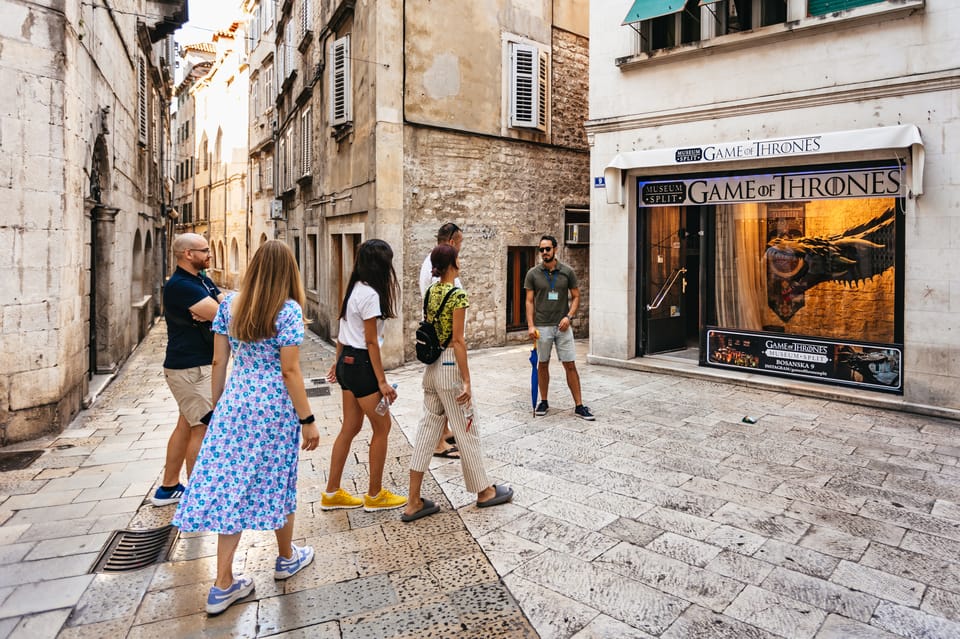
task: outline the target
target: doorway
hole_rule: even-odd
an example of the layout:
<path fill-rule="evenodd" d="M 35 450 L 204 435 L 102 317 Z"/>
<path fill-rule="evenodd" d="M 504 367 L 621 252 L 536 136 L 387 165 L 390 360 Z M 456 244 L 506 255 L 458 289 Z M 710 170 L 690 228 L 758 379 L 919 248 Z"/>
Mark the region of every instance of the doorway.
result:
<path fill-rule="evenodd" d="M 666 206 L 640 209 L 638 229 L 639 263 L 638 278 L 639 303 L 638 314 L 638 355 L 648 355 L 671 352 L 688 352 L 691 359 L 699 359 L 702 321 L 702 307 L 701 294 L 703 278 L 702 255 L 704 248 L 705 207 Z"/>

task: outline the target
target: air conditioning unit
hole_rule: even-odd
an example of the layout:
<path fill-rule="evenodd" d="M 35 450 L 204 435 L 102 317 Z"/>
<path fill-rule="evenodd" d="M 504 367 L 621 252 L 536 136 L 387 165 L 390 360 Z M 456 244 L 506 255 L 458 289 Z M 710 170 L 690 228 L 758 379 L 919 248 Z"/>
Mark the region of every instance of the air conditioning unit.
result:
<path fill-rule="evenodd" d="M 283 220 L 283 205 L 282 201 L 278 199 L 271 200 L 270 219 L 277 220 Z"/>
<path fill-rule="evenodd" d="M 567 223 L 565 226 L 565 244 L 589 244 L 590 238 L 589 227 L 590 227 L 589 223 Z"/>

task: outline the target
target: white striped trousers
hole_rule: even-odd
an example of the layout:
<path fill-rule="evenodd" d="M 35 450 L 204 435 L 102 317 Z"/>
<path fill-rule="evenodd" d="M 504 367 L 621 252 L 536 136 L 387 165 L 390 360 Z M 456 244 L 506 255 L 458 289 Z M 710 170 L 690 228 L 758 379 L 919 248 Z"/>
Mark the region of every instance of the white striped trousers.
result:
<path fill-rule="evenodd" d="M 426 472 L 446 420 L 455 436 L 461 459 L 461 466 L 467 492 L 478 493 L 491 485 L 482 463 L 482 450 L 478 426 L 478 415 L 475 404 L 472 424 L 468 433 L 462 405 L 458 404 L 455 398 L 461 392 L 462 380 L 456 362 L 453 348 L 446 348 L 438 360 L 426 367 L 422 383 L 424 394 L 423 414 L 420 420 L 410 467 L 413 471 Z"/>

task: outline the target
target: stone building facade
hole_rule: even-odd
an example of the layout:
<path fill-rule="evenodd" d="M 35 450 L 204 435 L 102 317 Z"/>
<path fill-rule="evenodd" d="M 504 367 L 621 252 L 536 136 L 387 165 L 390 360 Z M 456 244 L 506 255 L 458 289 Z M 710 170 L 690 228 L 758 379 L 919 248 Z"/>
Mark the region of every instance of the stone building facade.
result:
<path fill-rule="evenodd" d="M 164 269 L 165 213 L 171 198 L 166 167 L 170 136 L 168 112 L 173 68 L 172 32 L 187 20 L 187 0 L 118 1 L 109 3 L 18 2 L 0 1 L 0 79 L 6 89 L 1 96 L 3 119 L 0 170 L 3 207 L 0 219 L 0 262 L 7 275 L 0 286 L 0 370 L 0 445 L 58 430 L 80 409 L 98 375 L 110 375 L 121 365 L 149 327 L 158 310 L 158 297 Z"/>
<path fill-rule="evenodd" d="M 587 65 L 587 2 L 490 0 L 468 3 L 433 3 L 415 0 L 341 0 L 334 2 L 294 0 L 277 4 L 273 59 L 264 54 L 260 68 L 251 63 L 251 75 L 259 73 L 261 91 L 266 69 L 273 69 L 276 99 L 261 112 L 274 108 L 274 236 L 285 239 L 298 255 L 306 286 L 311 328 L 323 337 L 336 336 L 340 303 L 359 243 L 374 237 L 388 241 L 395 251 L 394 264 L 402 284 L 401 321 L 387 322 L 384 352 L 387 366 L 412 358 L 412 336 L 421 312 L 417 277 L 422 261 L 435 244 L 435 232 L 444 222 L 453 221 L 465 230 L 462 279 L 472 298 L 467 330 L 472 348 L 526 340 L 522 282 L 527 268 L 536 262 L 535 246 L 544 232 L 560 238 L 561 258 L 579 271 L 585 296 L 589 294 L 589 218 L 588 149 L 582 125 L 586 115 Z M 588 326 L 586 304 L 575 322 L 580 336 L 586 335 Z M 565 241 L 568 223 L 580 229 L 576 242 Z M 271 147 L 265 138 L 259 150 L 261 159 Z"/>
<path fill-rule="evenodd" d="M 276 224 L 273 218 L 283 212 L 273 213 L 274 191 L 275 138 L 277 134 L 275 77 L 274 62 L 277 4 L 271 0 L 245 0 L 241 8 L 248 26 L 247 47 L 247 62 L 249 69 L 248 163 L 247 214 L 249 226 L 247 231 L 251 240 L 251 253 L 264 242 L 275 237 Z"/>
<path fill-rule="evenodd" d="M 171 117 L 171 124 L 174 135 L 171 161 L 173 168 L 171 172 L 174 183 L 173 193 L 175 214 L 172 223 L 176 233 L 192 232 L 206 236 L 208 233 L 206 211 L 198 206 L 205 201 L 197 196 L 195 178 L 199 168 L 197 162 L 197 124 L 195 102 L 190 89 L 209 72 L 216 57 L 216 48 L 212 42 L 183 45 L 179 53 L 184 76 L 177 86 L 174 93 L 175 110 Z M 176 262 L 170 252 L 168 263 L 172 265 Z"/>
<path fill-rule="evenodd" d="M 204 234 L 211 248 L 212 262 L 209 275 L 221 286 L 230 289 L 238 288 L 252 249 L 248 231 L 247 178 L 249 75 L 246 59 L 245 28 L 235 21 L 230 27 L 213 34 L 212 42 L 216 53 L 208 72 L 190 86 L 189 91 L 195 122 L 195 169 L 192 187 L 193 199 L 196 204 L 197 218 L 205 227 Z M 178 232 L 187 231 L 187 227 L 178 227 Z"/>
<path fill-rule="evenodd" d="M 960 225 L 960 164 L 953 143 L 960 131 L 959 9 L 949 0 L 725 0 L 707 3 L 591 3 L 590 171 L 597 183 L 592 195 L 591 361 L 639 367 L 646 357 L 680 351 L 688 356 L 663 365 L 688 374 L 691 359 L 717 376 L 753 380 L 787 378 L 802 393 L 869 403 L 882 400 L 920 412 L 960 417 L 960 334 L 956 329 L 960 306 L 960 283 L 954 263 Z"/>

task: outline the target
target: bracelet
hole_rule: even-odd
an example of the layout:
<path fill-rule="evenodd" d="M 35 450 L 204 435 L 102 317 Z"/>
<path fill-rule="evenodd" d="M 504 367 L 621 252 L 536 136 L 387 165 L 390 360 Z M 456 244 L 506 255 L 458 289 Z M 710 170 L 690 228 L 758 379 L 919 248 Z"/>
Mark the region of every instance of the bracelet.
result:
<path fill-rule="evenodd" d="M 567 317 L 568 321 L 572 322 L 573 318 L 572 316 L 568 314 L 566 317 Z"/>
<path fill-rule="evenodd" d="M 298 420 L 301 425 L 306 425 L 311 424 L 315 422 L 315 417 L 312 413 L 308 417 L 301 419 Z"/>

